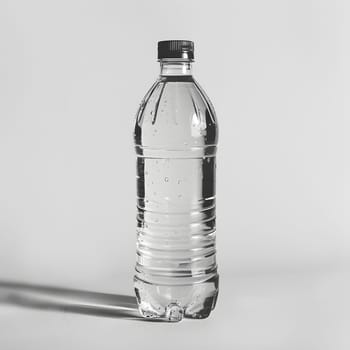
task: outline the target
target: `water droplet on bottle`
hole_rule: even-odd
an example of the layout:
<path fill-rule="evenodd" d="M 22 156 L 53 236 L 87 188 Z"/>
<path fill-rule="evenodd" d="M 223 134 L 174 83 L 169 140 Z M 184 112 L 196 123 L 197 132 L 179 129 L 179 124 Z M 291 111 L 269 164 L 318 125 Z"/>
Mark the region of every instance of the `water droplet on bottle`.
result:
<path fill-rule="evenodd" d="M 168 176 L 167 178 L 166 176 L 164 179 L 165 182 L 168 182 L 169 180 Z"/>
<path fill-rule="evenodd" d="M 178 180 L 177 183 L 180 184 L 181 182 L 181 180 Z"/>

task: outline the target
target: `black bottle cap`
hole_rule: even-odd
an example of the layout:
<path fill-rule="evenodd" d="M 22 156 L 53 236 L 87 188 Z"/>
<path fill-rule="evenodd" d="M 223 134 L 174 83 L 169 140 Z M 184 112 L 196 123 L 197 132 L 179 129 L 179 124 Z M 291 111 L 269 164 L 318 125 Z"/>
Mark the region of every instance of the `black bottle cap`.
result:
<path fill-rule="evenodd" d="M 184 40 L 169 40 L 165 41 L 158 41 L 158 59 L 175 58 L 194 60 L 194 44 L 192 41 Z"/>

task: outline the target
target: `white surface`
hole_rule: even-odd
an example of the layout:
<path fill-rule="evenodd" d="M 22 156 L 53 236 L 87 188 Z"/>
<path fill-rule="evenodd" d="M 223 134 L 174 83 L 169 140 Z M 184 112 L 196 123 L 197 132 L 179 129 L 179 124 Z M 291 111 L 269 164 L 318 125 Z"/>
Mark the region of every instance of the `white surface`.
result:
<path fill-rule="evenodd" d="M 141 339 L 181 347 L 185 343 L 211 345 L 236 344 L 239 349 L 287 348 L 324 349 L 341 349 L 347 346 L 344 330 L 348 323 L 345 298 L 337 297 L 343 292 L 342 283 L 349 268 L 350 241 L 349 206 L 349 101 L 350 92 L 349 3 L 345 1 L 93 1 L 65 0 L 57 2 L 47 1 L 1 0 L 0 5 L 0 280 L 7 279 L 112 293 L 131 294 L 135 244 L 135 160 L 132 136 L 134 117 L 139 102 L 158 74 L 156 59 L 156 41 L 165 39 L 181 38 L 194 40 L 196 59 L 194 74 L 216 106 L 220 128 L 217 187 L 218 197 L 217 225 L 219 271 L 222 277 L 218 309 L 211 319 L 203 322 L 167 326 L 29 310 L 1 306 L 0 349 L 19 349 L 37 343 L 36 349 L 47 349 L 50 341 L 58 348 L 70 348 L 84 342 L 86 348 L 96 348 L 101 344 L 140 344 Z"/>
<path fill-rule="evenodd" d="M 177 324 L 152 323 L 139 321 L 46 311 L 36 311 L 8 306 L 0 307 L 1 349 L 25 349 L 29 350 L 48 349 L 156 349 L 226 349 L 287 349 L 348 350 L 350 345 L 349 329 L 350 325 L 349 314 L 350 310 L 349 295 L 350 291 L 349 278 L 349 271 L 338 271 L 333 267 L 325 266 L 323 272 L 311 271 L 278 271 L 226 276 L 222 276 L 220 300 L 215 311 L 209 319 L 201 321 L 185 320 Z"/>

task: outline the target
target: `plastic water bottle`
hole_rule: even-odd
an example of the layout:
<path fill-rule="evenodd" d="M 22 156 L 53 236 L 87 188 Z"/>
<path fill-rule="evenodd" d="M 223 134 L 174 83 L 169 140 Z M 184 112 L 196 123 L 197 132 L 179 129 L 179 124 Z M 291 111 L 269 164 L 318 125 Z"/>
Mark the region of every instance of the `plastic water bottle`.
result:
<path fill-rule="evenodd" d="M 214 308 L 218 292 L 218 280 L 215 241 L 215 194 L 216 153 L 218 136 L 217 121 L 212 104 L 202 89 L 192 75 L 192 64 L 194 57 L 194 45 L 192 41 L 173 40 L 158 42 L 158 57 L 161 68 L 160 75 L 141 102 L 137 115 L 134 136 L 137 159 L 137 258 L 135 279 L 135 290 L 140 313 L 145 317 L 156 318 L 172 321 L 180 321 L 183 317 L 197 319 L 206 318 Z"/>

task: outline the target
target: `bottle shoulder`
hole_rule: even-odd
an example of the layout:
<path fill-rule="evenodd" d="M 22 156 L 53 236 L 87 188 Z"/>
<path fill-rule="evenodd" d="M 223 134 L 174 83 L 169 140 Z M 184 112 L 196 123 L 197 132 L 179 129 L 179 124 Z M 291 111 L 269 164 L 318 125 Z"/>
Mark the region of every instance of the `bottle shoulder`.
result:
<path fill-rule="evenodd" d="M 218 136 L 218 129 L 215 111 L 211 102 L 199 83 L 191 76 L 160 76 L 147 93 L 141 103 L 137 113 L 135 128 L 135 141 L 137 144 L 158 145 L 166 144 L 174 147 L 183 144 L 201 145 L 216 144 Z"/>

